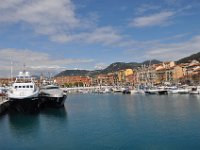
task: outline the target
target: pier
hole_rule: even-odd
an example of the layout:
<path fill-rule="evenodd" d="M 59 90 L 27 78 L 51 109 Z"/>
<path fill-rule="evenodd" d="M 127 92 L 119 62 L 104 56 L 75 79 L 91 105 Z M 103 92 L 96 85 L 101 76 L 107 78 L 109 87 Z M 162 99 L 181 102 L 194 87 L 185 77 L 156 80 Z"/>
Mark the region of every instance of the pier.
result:
<path fill-rule="evenodd" d="M 7 97 L 5 96 L 0 96 L 0 114 L 1 114 L 7 110 L 9 106 L 9 102 Z"/>
<path fill-rule="evenodd" d="M 64 91 L 68 91 L 73 92 L 81 90 L 95 90 L 109 88 L 113 88 L 113 86 L 92 86 L 88 87 L 76 87 L 64 88 L 60 88 Z"/>

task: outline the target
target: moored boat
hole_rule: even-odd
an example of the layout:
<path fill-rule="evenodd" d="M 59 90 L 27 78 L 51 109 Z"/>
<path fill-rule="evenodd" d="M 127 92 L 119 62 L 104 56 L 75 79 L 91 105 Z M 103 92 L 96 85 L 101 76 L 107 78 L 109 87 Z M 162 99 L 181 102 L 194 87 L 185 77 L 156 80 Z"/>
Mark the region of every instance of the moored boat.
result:
<path fill-rule="evenodd" d="M 191 94 L 195 95 L 196 94 L 200 94 L 200 86 L 195 86 L 197 87 L 192 87 L 190 91 L 188 92 Z"/>
<path fill-rule="evenodd" d="M 67 97 L 66 93 L 64 93 L 62 89 L 59 86 L 52 84 L 48 85 L 44 85 L 40 87 L 40 92 L 39 97 L 42 101 L 43 102 L 43 106 L 56 107 L 63 107 L 64 105 L 64 103 Z"/>
<path fill-rule="evenodd" d="M 15 110 L 19 112 L 30 112 L 32 113 L 37 112 L 39 111 L 41 102 L 40 101 L 38 98 L 39 93 L 39 89 L 35 84 L 32 78 L 28 72 L 22 71 L 24 72 L 20 72 L 15 81 L 11 86 L 7 92 L 10 105 L 10 110 Z"/>

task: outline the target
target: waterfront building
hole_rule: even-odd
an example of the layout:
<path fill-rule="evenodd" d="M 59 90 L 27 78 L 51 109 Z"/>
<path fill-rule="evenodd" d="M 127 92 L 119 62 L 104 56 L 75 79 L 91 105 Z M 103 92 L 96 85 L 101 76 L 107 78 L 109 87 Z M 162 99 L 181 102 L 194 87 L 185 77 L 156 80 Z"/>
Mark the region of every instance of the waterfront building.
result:
<path fill-rule="evenodd" d="M 155 68 L 156 72 L 156 83 L 159 84 L 164 84 L 166 82 L 171 82 L 169 83 L 173 82 L 173 70 L 175 66 L 175 62 L 173 61 L 169 62 L 163 62 L 159 64 L 157 64 Z"/>
<path fill-rule="evenodd" d="M 92 85 L 107 85 L 107 75 L 105 74 L 100 74 L 96 76 L 96 80 L 94 80 L 95 82 L 96 83 Z"/>
<path fill-rule="evenodd" d="M 132 69 L 125 69 L 124 71 L 125 83 L 123 84 L 130 85 L 134 85 L 135 81 L 135 71 Z"/>
<path fill-rule="evenodd" d="M 96 75 L 96 76 L 92 78 L 92 85 L 95 85 L 93 86 L 98 85 L 104 85 L 102 86 L 111 85 L 109 86 L 116 85 L 118 82 L 118 78 L 117 73 L 109 73 L 107 74 L 102 74 Z"/>
<path fill-rule="evenodd" d="M 135 74 L 131 74 L 131 75 L 126 76 L 125 84 L 128 85 L 133 85 L 137 82 L 135 81 L 136 77 Z"/>
<path fill-rule="evenodd" d="M 183 67 L 180 65 L 176 65 L 173 69 L 173 82 L 175 83 L 179 83 L 182 78 L 184 77 L 184 73 L 185 71 L 184 67 Z"/>
<path fill-rule="evenodd" d="M 124 75 L 127 76 L 133 75 L 133 72 L 135 72 L 131 69 L 125 69 L 124 71 Z"/>
<path fill-rule="evenodd" d="M 122 84 L 125 83 L 125 74 L 124 70 L 120 70 L 120 72 L 119 70 L 117 74 L 118 76 L 118 84 Z"/>
<path fill-rule="evenodd" d="M 200 63 L 198 61 L 194 60 L 191 61 L 191 62 L 184 65 L 184 72 L 185 70 L 184 75 L 184 77 L 182 81 L 188 84 L 198 84 L 199 82 L 199 78 L 200 80 L 199 75 L 199 71 L 198 71 L 200 67 Z"/>
<path fill-rule="evenodd" d="M 152 65 L 148 66 L 142 65 L 142 67 L 139 67 L 136 72 L 135 75 L 136 73 L 135 78 L 135 83 L 138 84 L 146 84 L 144 85 L 151 84 L 156 84 L 157 80 L 156 81 L 157 77 L 156 70 L 154 69 L 158 66 L 156 65 Z"/>
<path fill-rule="evenodd" d="M 0 78 L 0 86 L 7 85 L 8 85 L 13 81 L 15 81 L 15 78 L 11 79 L 12 78 Z"/>
<path fill-rule="evenodd" d="M 59 77 L 55 77 L 55 79 L 54 79 L 56 83 L 62 86 L 89 86 L 91 85 L 91 81 L 92 81 L 90 77 L 86 76 L 63 76 Z"/>

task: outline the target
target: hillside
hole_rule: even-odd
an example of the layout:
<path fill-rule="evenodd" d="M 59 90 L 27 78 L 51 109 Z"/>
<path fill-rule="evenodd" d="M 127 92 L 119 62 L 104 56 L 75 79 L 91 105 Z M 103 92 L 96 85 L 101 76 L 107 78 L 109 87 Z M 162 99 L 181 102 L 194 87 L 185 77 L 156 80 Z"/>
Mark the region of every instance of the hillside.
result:
<path fill-rule="evenodd" d="M 86 76 L 91 72 L 87 70 L 66 70 L 62 72 L 61 72 L 55 76 Z"/>
<path fill-rule="evenodd" d="M 151 61 L 148 60 L 141 63 L 133 62 L 128 63 L 120 62 L 113 63 L 106 68 L 102 70 L 96 70 L 92 71 L 84 70 L 66 70 L 56 75 L 56 77 L 61 76 L 94 76 L 98 74 L 104 74 L 112 72 L 114 72 L 125 69 L 130 69 L 128 68 L 134 69 L 144 64 L 147 65 L 152 64 L 156 64 L 161 62 L 157 60 L 153 60 Z"/>
<path fill-rule="evenodd" d="M 200 52 L 197 53 L 192 55 L 191 55 L 187 57 L 181 59 L 177 61 L 178 64 L 183 63 L 187 63 L 191 61 L 191 60 L 195 60 L 200 61 Z"/>

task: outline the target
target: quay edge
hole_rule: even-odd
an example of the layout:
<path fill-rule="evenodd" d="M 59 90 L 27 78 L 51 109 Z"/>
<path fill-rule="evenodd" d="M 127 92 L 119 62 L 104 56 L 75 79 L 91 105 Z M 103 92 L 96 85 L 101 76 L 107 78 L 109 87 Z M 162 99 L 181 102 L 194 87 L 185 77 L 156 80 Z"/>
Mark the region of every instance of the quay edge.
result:
<path fill-rule="evenodd" d="M 5 111 L 9 109 L 9 102 L 6 98 L 2 98 L 0 101 L 0 115 L 4 113 Z"/>

